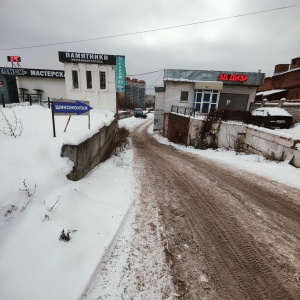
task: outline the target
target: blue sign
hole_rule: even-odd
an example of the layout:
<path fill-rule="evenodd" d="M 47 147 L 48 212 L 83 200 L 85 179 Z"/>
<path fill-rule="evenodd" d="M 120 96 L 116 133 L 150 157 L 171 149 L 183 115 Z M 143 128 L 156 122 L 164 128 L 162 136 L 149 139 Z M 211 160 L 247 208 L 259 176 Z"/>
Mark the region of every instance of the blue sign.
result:
<path fill-rule="evenodd" d="M 93 108 L 88 105 L 84 103 L 77 100 L 73 101 L 72 100 L 64 101 L 60 101 L 54 100 L 56 101 L 52 101 L 52 106 L 53 112 L 54 114 L 67 115 L 76 115 L 87 114 Z"/>
<path fill-rule="evenodd" d="M 125 56 L 116 56 L 116 92 L 125 92 Z"/>

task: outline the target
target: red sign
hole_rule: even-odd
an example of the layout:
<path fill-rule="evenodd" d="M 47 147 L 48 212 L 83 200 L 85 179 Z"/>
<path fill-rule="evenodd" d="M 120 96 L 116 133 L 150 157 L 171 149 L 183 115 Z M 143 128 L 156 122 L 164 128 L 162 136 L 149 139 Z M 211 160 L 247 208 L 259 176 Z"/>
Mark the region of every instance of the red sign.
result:
<path fill-rule="evenodd" d="M 222 73 L 220 74 L 219 75 L 218 80 L 223 81 L 233 81 L 244 82 L 248 79 L 248 75 L 244 75 L 230 74 L 226 74 Z"/>
<path fill-rule="evenodd" d="M 4 85 L 4 82 L 2 81 L 0 81 L 0 86 Z"/>
<path fill-rule="evenodd" d="M 21 62 L 21 57 L 19 56 L 7 56 L 8 61 L 11 62 Z"/>

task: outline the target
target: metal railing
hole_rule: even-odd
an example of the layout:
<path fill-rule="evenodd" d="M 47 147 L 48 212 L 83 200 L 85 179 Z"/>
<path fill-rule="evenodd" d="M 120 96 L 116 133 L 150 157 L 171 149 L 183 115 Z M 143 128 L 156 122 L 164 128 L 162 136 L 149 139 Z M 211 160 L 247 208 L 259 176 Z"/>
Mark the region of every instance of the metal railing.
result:
<path fill-rule="evenodd" d="M 171 108 L 171 112 L 172 112 L 185 115 L 194 115 L 194 111 L 193 107 L 177 106 L 172 105 Z"/>

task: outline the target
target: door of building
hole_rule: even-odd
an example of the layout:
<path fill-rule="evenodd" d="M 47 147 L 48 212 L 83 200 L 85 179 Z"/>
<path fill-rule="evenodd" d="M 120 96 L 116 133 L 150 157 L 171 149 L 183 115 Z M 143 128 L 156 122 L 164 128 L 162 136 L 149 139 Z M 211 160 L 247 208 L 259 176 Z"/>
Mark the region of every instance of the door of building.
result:
<path fill-rule="evenodd" d="M 221 93 L 220 96 L 219 101 L 218 110 L 222 110 L 226 109 L 229 110 L 233 110 L 246 111 L 247 109 L 248 104 L 249 96 L 248 94 L 241 94 L 225 93 Z"/>

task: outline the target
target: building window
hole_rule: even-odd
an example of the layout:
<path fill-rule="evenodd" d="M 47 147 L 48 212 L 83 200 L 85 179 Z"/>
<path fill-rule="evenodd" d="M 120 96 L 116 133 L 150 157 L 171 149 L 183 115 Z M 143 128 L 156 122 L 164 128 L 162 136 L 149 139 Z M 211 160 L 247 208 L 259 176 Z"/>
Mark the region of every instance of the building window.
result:
<path fill-rule="evenodd" d="M 195 112 L 202 113 L 208 113 L 217 109 L 218 105 L 219 97 L 219 91 L 217 90 L 196 90 L 194 104 L 194 108 Z"/>
<path fill-rule="evenodd" d="M 181 102 L 187 102 L 188 101 L 188 97 L 189 93 L 188 91 L 181 91 L 180 103 Z"/>
<path fill-rule="evenodd" d="M 78 75 L 78 71 L 76 70 L 72 70 L 72 81 L 73 89 L 78 89 L 79 87 Z"/>
<path fill-rule="evenodd" d="M 106 72 L 102 71 L 98 72 L 100 73 L 100 89 L 106 89 Z"/>
<path fill-rule="evenodd" d="M 92 72 L 88 70 L 86 72 L 86 77 L 87 89 L 92 89 Z"/>

